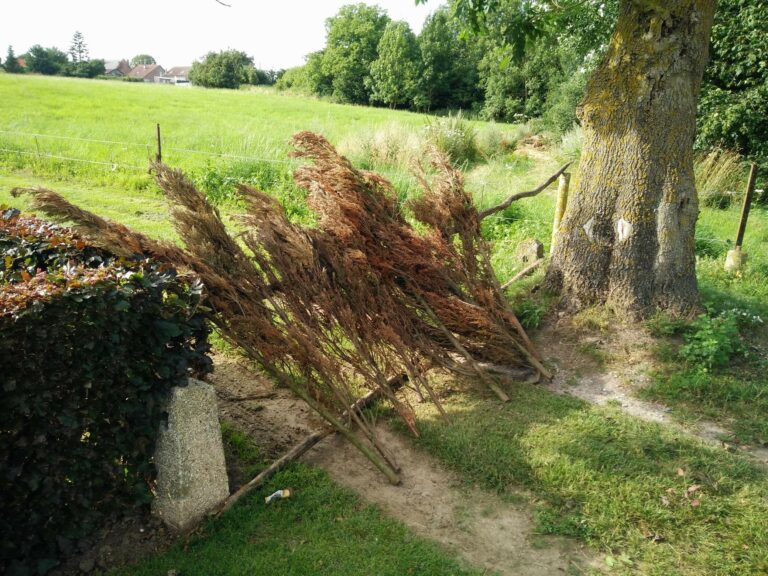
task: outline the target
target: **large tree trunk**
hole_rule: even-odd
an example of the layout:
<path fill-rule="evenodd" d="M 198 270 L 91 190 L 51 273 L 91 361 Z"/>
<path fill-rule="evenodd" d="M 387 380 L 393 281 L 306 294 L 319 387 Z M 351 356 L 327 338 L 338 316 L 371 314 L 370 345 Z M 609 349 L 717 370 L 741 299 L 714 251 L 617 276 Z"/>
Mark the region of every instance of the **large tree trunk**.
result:
<path fill-rule="evenodd" d="M 660 308 L 677 315 L 690 315 L 699 305 L 695 268 L 694 231 L 699 210 L 693 172 L 693 147 L 697 98 L 708 54 L 709 36 L 715 9 L 715 0 L 621 0 L 618 21 L 605 58 L 589 81 L 585 98 L 578 109 L 584 135 L 579 185 L 566 212 L 547 278 L 548 287 L 561 290 L 567 303 L 577 308 L 604 302 L 618 312 L 638 319 Z"/>

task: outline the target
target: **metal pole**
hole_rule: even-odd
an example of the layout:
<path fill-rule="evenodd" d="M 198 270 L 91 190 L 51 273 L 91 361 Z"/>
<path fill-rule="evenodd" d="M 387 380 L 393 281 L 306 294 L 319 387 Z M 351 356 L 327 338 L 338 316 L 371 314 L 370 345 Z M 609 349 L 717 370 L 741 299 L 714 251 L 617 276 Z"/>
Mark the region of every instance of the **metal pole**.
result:
<path fill-rule="evenodd" d="M 746 227 L 755 186 L 757 170 L 756 164 L 752 163 L 751 167 L 746 191 L 737 235 L 735 245 L 741 248 Z"/>

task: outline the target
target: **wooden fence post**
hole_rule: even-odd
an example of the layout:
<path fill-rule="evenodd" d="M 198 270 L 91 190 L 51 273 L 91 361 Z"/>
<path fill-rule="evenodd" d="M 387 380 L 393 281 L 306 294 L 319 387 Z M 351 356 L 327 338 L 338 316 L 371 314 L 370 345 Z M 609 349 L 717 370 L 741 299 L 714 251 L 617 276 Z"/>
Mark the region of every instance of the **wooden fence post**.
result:
<path fill-rule="evenodd" d="M 552 233 L 550 249 L 550 254 L 554 253 L 554 250 L 561 222 L 567 205 L 569 189 L 570 173 L 565 172 L 559 176 L 558 194 Z"/>
<path fill-rule="evenodd" d="M 156 156 L 156 161 L 161 163 L 162 159 L 162 155 L 161 132 L 160 125 L 161 124 L 157 123 L 156 128 L 157 149 Z"/>
<path fill-rule="evenodd" d="M 725 266 L 725 271 L 737 271 L 743 268 L 747 255 L 742 252 L 742 245 L 755 187 L 757 168 L 756 164 L 752 163 L 747 186 L 734 248 L 728 252 L 726 259 Z"/>

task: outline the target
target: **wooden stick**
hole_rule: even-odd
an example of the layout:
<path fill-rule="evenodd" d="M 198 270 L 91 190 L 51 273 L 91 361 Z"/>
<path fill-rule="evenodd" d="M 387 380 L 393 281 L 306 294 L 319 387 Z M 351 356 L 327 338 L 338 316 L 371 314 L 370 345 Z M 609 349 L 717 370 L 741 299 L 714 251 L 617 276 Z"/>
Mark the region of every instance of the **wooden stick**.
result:
<path fill-rule="evenodd" d="M 255 488 L 259 486 L 288 464 L 295 460 L 305 453 L 323 439 L 333 433 L 333 430 L 329 429 L 322 432 L 315 432 L 307 437 L 288 452 L 227 498 L 220 509 L 215 514 L 220 515 L 228 510 L 243 496 Z"/>
<path fill-rule="evenodd" d="M 535 262 L 519 272 L 509 280 L 502 285 L 501 286 L 502 291 L 507 288 L 517 281 L 533 272 L 537 268 L 546 260 L 542 258 L 535 261 Z"/>
<path fill-rule="evenodd" d="M 554 249 L 557 242 L 557 238 L 559 234 L 559 229 L 567 204 L 569 189 L 570 177 L 570 173 L 565 172 L 559 177 L 558 195 L 552 233 L 550 249 L 550 254 L 554 253 Z"/>
<path fill-rule="evenodd" d="M 229 396 L 225 391 L 223 394 L 225 400 L 229 402 L 241 402 L 264 399 L 274 398 L 277 394 L 277 392 L 271 392 L 261 393 L 243 396 Z"/>
<path fill-rule="evenodd" d="M 534 196 L 544 190 L 564 173 L 573 162 L 569 162 L 563 166 L 542 184 L 533 190 L 517 193 L 510 196 L 503 202 L 495 206 L 480 212 L 479 213 L 479 219 L 481 220 L 491 215 L 501 211 L 507 208 L 515 201 L 525 198 Z"/>
<path fill-rule="evenodd" d="M 337 431 L 330 428 L 323 431 L 312 433 L 247 483 L 227 498 L 214 515 L 219 515 L 228 510 L 243 496 L 262 484 L 287 465 L 300 457 L 325 438 L 335 433 Z M 342 418 L 351 412 L 362 411 L 383 395 L 382 388 L 377 388 L 356 401 L 349 409 L 342 414 Z M 400 375 L 387 380 L 387 385 L 395 392 L 408 381 L 407 375 Z"/>
<path fill-rule="evenodd" d="M 735 244 L 736 247 L 741 248 L 752 201 L 755 185 L 757 170 L 756 164 L 752 163 L 751 167 L 746 191 Z"/>

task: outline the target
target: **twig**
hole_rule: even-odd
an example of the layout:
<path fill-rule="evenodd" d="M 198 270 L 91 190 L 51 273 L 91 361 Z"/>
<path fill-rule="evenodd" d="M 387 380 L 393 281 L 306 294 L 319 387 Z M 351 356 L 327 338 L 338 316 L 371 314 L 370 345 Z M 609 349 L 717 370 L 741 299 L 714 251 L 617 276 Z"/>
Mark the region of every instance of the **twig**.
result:
<path fill-rule="evenodd" d="M 275 392 L 269 392 L 250 395 L 242 396 L 238 396 L 230 395 L 226 392 L 223 392 L 224 400 L 231 402 L 240 402 L 256 400 L 273 398 L 278 394 Z"/>
<path fill-rule="evenodd" d="M 533 190 L 517 193 L 510 196 L 503 202 L 495 206 L 479 212 L 479 219 L 481 220 L 491 215 L 501 211 L 507 208 L 515 201 L 536 195 L 545 189 L 557 179 L 573 162 L 568 162 L 542 184 Z"/>
<path fill-rule="evenodd" d="M 214 0 L 218 3 L 223 6 L 227 7 L 231 7 L 231 5 L 225 3 L 220 0 Z"/>
<path fill-rule="evenodd" d="M 537 268 L 544 262 L 544 258 L 542 258 L 537 260 L 533 263 L 518 273 L 505 283 L 501 285 L 501 289 L 503 290 L 507 288 L 517 281 L 533 272 Z"/>

